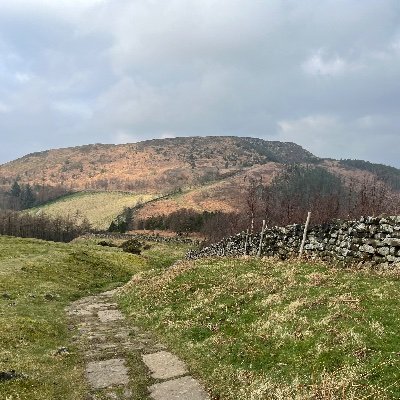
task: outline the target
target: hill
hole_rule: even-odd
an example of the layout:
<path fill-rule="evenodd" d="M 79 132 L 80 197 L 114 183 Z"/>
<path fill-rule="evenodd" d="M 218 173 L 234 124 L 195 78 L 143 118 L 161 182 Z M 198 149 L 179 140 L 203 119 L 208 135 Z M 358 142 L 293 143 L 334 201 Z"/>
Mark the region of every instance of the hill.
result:
<path fill-rule="evenodd" d="M 143 193 L 159 193 L 161 189 L 166 192 L 181 187 L 186 187 L 223 179 L 247 168 L 257 165 L 262 165 L 268 162 L 293 163 L 315 162 L 318 158 L 294 143 L 284 143 L 252 138 L 228 137 L 190 137 L 186 138 L 160 139 L 121 145 L 107 145 L 99 144 L 53 150 L 30 154 L 19 159 L 0 166 L 0 185 L 11 185 L 16 178 L 20 183 L 40 184 L 52 186 L 61 185 L 72 190 L 98 189 L 103 190 L 125 190 Z"/>
<path fill-rule="evenodd" d="M 318 168 L 327 172 L 324 179 L 333 184 L 338 177 L 342 183 L 336 182 L 336 193 L 330 192 L 332 198 L 340 196 L 343 204 L 345 198 L 353 200 L 341 205 L 343 215 L 354 214 L 354 208 L 359 207 L 359 213 L 380 213 L 388 211 L 381 206 L 382 200 L 394 204 L 399 203 L 400 183 L 400 169 L 359 160 L 338 160 L 318 158 L 294 143 L 285 143 L 246 137 L 227 137 L 194 137 L 151 140 L 132 144 L 116 145 L 96 144 L 34 153 L 0 166 L 0 189 L 8 190 L 16 179 L 21 186 L 32 185 L 38 196 L 51 187 L 78 192 L 86 191 L 105 192 L 122 191 L 131 192 L 145 199 L 156 197 L 160 200 L 149 202 L 135 211 L 136 220 L 141 221 L 157 215 L 168 215 L 183 208 L 189 208 L 198 211 L 237 213 L 247 207 L 249 188 L 253 181 L 266 186 L 271 184 L 276 176 L 293 164 Z M 62 198 L 54 203 L 36 208 L 51 212 L 75 213 L 79 211 L 82 215 L 86 215 L 95 227 L 105 227 L 117 210 L 134 204 L 116 202 L 115 207 L 111 204 L 114 200 L 95 201 L 101 195 L 96 195 L 91 198 L 70 197 Z M 299 187 L 291 191 L 293 199 L 309 182 L 305 180 L 295 182 Z M 4 197 L 7 201 L 2 202 L 0 192 L 0 204 L 15 204 L 8 194 Z M 279 222 L 286 224 L 297 218 L 292 215 Z M 105 215 L 103 223 L 98 221 L 100 213 Z M 374 204 L 364 204 L 366 199 L 373 199 Z M 362 192 L 357 201 L 354 192 Z M 309 174 L 309 179 L 314 179 L 317 174 Z M 71 199 L 79 199 L 75 205 L 71 203 Z M 293 208 L 293 204 L 287 203 L 288 210 Z M 339 188 L 343 183 L 349 190 Z M 303 218 L 304 210 L 297 212 Z"/>

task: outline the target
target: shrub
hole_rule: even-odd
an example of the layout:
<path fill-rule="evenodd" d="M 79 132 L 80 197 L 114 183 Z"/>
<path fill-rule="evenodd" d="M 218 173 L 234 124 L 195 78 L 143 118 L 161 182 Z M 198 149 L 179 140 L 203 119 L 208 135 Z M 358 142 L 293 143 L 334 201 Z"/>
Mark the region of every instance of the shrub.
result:
<path fill-rule="evenodd" d="M 142 247 L 142 243 L 136 239 L 131 239 L 129 240 L 124 242 L 121 246 L 121 247 L 125 253 L 126 252 L 133 254 L 141 254 Z"/>

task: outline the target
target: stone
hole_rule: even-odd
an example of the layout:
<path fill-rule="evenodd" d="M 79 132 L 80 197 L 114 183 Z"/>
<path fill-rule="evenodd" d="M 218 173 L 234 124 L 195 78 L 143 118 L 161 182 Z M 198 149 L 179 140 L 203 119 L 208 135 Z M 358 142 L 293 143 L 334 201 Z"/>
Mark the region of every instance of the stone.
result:
<path fill-rule="evenodd" d="M 85 316 L 89 316 L 93 314 L 89 311 L 85 309 L 72 309 L 74 310 L 70 310 L 69 313 L 70 315 Z"/>
<path fill-rule="evenodd" d="M 381 255 L 383 256 L 387 256 L 390 252 L 390 248 L 388 247 L 381 247 L 379 248 L 378 248 L 376 252 Z"/>
<path fill-rule="evenodd" d="M 374 254 L 375 252 L 375 248 L 372 246 L 365 244 L 361 246 L 360 246 L 359 250 L 363 252 L 368 252 L 366 253 Z"/>
<path fill-rule="evenodd" d="M 63 347 L 58 348 L 55 353 L 57 355 L 68 355 L 69 353 L 69 352 L 68 348 L 63 346 Z"/>
<path fill-rule="evenodd" d="M 393 231 L 393 227 L 391 225 L 387 224 L 382 224 L 381 226 L 380 224 L 379 230 L 383 232 L 392 233 Z"/>
<path fill-rule="evenodd" d="M 355 225 L 354 229 L 359 232 L 365 232 L 366 230 L 366 225 L 364 223 L 360 223 L 356 225 Z M 361 218 L 360 221 L 362 220 Z"/>
<path fill-rule="evenodd" d="M 121 359 L 108 359 L 110 360 L 97 361 L 93 361 L 88 363 L 86 369 L 86 375 L 89 382 L 92 388 L 96 389 L 100 389 L 105 388 L 116 385 L 124 385 L 128 384 L 129 380 L 128 372 L 127 368 L 125 364 L 125 360 Z"/>
<path fill-rule="evenodd" d="M 340 254 L 345 257 L 349 255 L 351 252 L 349 249 L 342 248 L 340 251 Z"/>
<path fill-rule="evenodd" d="M 120 311 L 118 310 L 99 310 L 97 314 L 101 322 L 110 322 L 118 320 L 124 319 L 124 317 Z"/>
<path fill-rule="evenodd" d="M 383 241 L 384 244 L 390 246 L 396 247 L 400 247 L 400 239 L 396 238 L 385 238 Z"/>
<path fill-rule="evenodd" d="M 0 382 L 5 381 L 16 379 L 25 378 L 27 378 L 27 375 L 20 373 L 19 373 L 14 370 L 10 370 L 12 371 L 0 371 Z"/>
<path fill-rule="evenodd" d="M 188 372 L 186 365 L 179 358 L 172 354 L 165 351 L 161 351 L 156 353 L 144 355 L 142 357 L 143 361 L 150 370 L 154 379 L 169 379 L 183 375 L 187 374 Z"/>
<path fill-rule="evenodd" d="M 210 398 L 206 392 L 198 382 L 190 376 L 184 377 L 168 381 L 152 385 L 149 389 L 150 389 L 150 397 L 155 400 L 209 400 Z"/>

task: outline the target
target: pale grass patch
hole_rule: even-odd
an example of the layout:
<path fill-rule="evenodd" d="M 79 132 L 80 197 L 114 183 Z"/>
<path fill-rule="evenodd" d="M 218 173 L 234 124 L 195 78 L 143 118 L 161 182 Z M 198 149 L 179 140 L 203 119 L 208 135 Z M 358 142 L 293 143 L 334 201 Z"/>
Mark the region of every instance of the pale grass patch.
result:
<path fill-rule="evenodd" d="M 257 335 L 263 337 L 273 336 L 282 340 L 289 338 L 292 339 L 298 339 L 311 336 L 313 335 L 312 331 L 307 328 L 310 324 L 306 317 L 297 315 L 297 311 L 305 305 L 306 301 L 303 299 L 296 299 L 281 309 L 272 312 L 265 318 L 259 319 L 252 324 L 251 330 Z M 286 325 L 292 321 L 296 321 L 296 325 L 294 330 Z"/>
<path fill-rule="evenodd" d="M 380 288 L 374 288 L 371 292 L 371 294 L 381 300 L 387 298 L 387 294 L 383 292 Z"/>
<path fill-rule="evenodd" d="M 122 287 L 118 289 L 118 294 L 123 295 L 135 289 L 136 286 L 139 287 L 143 295 L 150 295 L 160 291 L 181 274 L 187 271 L 196 268 L 194 264 L 187 261 L 178 261 L 161 275 L 158 275 L 155 270 L 145 271 L 141 271 L 137 273 Z M 146 281 L 146 285 L 142 284 Z"/>
<path fill-rule="evenodd" d="M 353 296 L 351 292 L 347 292 L 349 293 L 344 293 L 338 296 L 334 297 L 331 298 L 329 304 L 330 302 L 330 305 L 336 308 L 344 305 L 350 308 L 355 309 L 360 309 L 360 299 L 357 297 Z"/>
<path fill-rule="evenodd" d="M 343 318 L 343 316 L 342 312 L 335 310 L 335 311 L 327 315 L 315 322 L 316 325 L 326 327 L 330 326 L 334 326 L 336 322 L 342 318 Z"/>
<path fill-rule="evenodd" d="M 364 335 L 355 331 L 354 328 L 353 328 L 346 330 L 342 329 L 341 331 L 337 331 L 337 335 L 338 339 L 343 345 L 350 344 L 359 347 L 364 347 L 365 345 L 365 340 Z"/>
<path fill-rule="evenodd" d="M 309 282 L 309 286 L 319 286 L 323 284 L 328 280 L 329 276 L 329 275 L 322 273 L 318 272 L 314 272 L 306 276 Z"/>
<path fill-rule="evenodd" d="M 378 321 L 374 320 L 374 321 L 369 322 L 369 325 L 371 329 L 376 335 L 380 337 L 384 335 L 385 331 L 385 329 L 383 325 Z"/>
<path fill-rule="evenodd" d="M 364 397 L 359 393 L 362 387 L 360 382 L 365 376 L 365 372 L 360 364 L 353 366 L 349 366 L 330 372 L 324 371 L 315 376 L 308 377 L 296 375 L 292 378 L 291 382 L 283 382 L 279 381 L 279 368 L 269 374 L 262 374 L 242 369 L 234 369 L 230 366 L 223 366 L 221 370 L 215 372 L 213 377 L 215 381 L 220 380 L 227 382 L 235 381 L 240 389 L 234 392 L 229 391 L 230 384 L 227 385 L 227 389 L 224 393 L 224 399 L 235 400 L 308 400 L 312 399 L 325 400 L 363 400 L 372 399 L 381 400 L 388 399 L 385 389 L 376 387 L 373 396 Z M 310 383 L 305 383 L 308 379 Z"/>
<path fill-rule="evenodd" d="M 274 294 L 270 294 L 263 299 L 259 302 L 259 305 L 264 307 L 268 307 L 272 305 L 278 305 L 284 301 L 285 299 L 285 297 L 283 293 L 272 293 Z"/>

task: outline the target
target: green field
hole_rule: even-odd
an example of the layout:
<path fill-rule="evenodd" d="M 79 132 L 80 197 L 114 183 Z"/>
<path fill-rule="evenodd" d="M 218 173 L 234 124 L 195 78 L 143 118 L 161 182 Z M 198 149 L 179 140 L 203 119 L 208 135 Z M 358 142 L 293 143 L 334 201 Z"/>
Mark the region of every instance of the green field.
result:
<path fill-rule="evenodd" d="M 85 399 L 87 388 L 84 376 L 84 359 L 75 346 L 73 338 L 76 332 L 69 326 L 65 307 L 75 300 L 93 293 L 98 293 L 128 282 L 118 299 L 131 324 L 149 331 L 187 362 L 191 373 L 202 381 L 215 400 L 316 399 L 327 400 L 400 399 L 400 268 L 389 271 L 337 269 L 324 264 L 249 258 L 231 259 L 203 259 L 192 262 L 180 261 L 171 268 L 171 264 L 182 258 L 188 245 L 154 243 L 139 256 L 124 253 L 118 248 L 97 246 L 95 239 L 81 239 L 69 244 L 47 242 L 33 239 L 22 239 L 0 236 L 0 371 L 17 371 L 18 379 L 0 382 L 0 398 L 10 400 Z M 67 347 L 68 354 L 56 354 L 61 347 Z"/>
<path fill-rule="evenodd" d="M 189 364 L 192 373 L 203 381 L 216 399 L 227 400 L 300 399 L 400 399 L 400 270 L 381 272 L 369 270 L 354 271 L 334 268 L 320 264 L 310 264 L 272 260 L 239 259 L 185 261 L 166 271 L 156 270 L 141 273 L 128 284 L 121 305 L 131 317 L 132 322 L 153 331 Z"/>
<path fill-rule="evenodd" d="M 155 197 L 151 195 L 136 194 L 123 192 L 81 192 L 68 195 L 42 206 L 33 208 L 28 211 L 34 213 L 42 212 L 52 216 L 68 216 L 76 218 L 79 223 L 86 217 L 94 229 L 106 230 L 114 219 L 122 212 L 125 207 L 132 207 L 141 202 L 145 202 L 150 200 Z"/>
<path fill-rule="evenodd" d="M 169 263 L 182 256 L 187 246 L 168 246 L 161 244 L 152 244 L 151 248 L 141 257 L 122 252 L 120 248 L 101 247 L 91 242 L 80 241 L 68 244 L 48 242 L 34 239 L 22 239 L 0 236 L 0 372 L 16 371 L 19 379 L 0 381 L 0 399 L 15 400 L 44 400 L 55 399 L 70 400 L 85 399 L 87 388 L 84 376 L 84 362 L 83 355 L 78 353 L 73 340 L 74 330 L 69 327 L 65 307 L 75 300 L 93 293 L 98 293 L 118 286 L 128 281 L 133 274 L 149 268 L 153 264 L 159 267 L 166 266 L 159 260 L 171 248 Z M 66 346 L 68 353 L 57 354 L 57 350 Z"/>
<path fill-rule="evenodd" d="M 138 258 L 112 249 L 83 245 L 59 244 L 31 239 L 0 237 L 0 372 L 13 370 L 24 375 L 25 379 L 0 382 L 0 399 L 79 399 L 86 390 L 81 357 L 75 352 L 64 311 L 65 306 L 74 300 L 90 293 L 105 290 L 128 280 L 132 273 L 141 269 L 143 265 Z M 68 347 L 70 352 L 68 356 L 56 356 L 56 350 L 63 346 Z"/>

